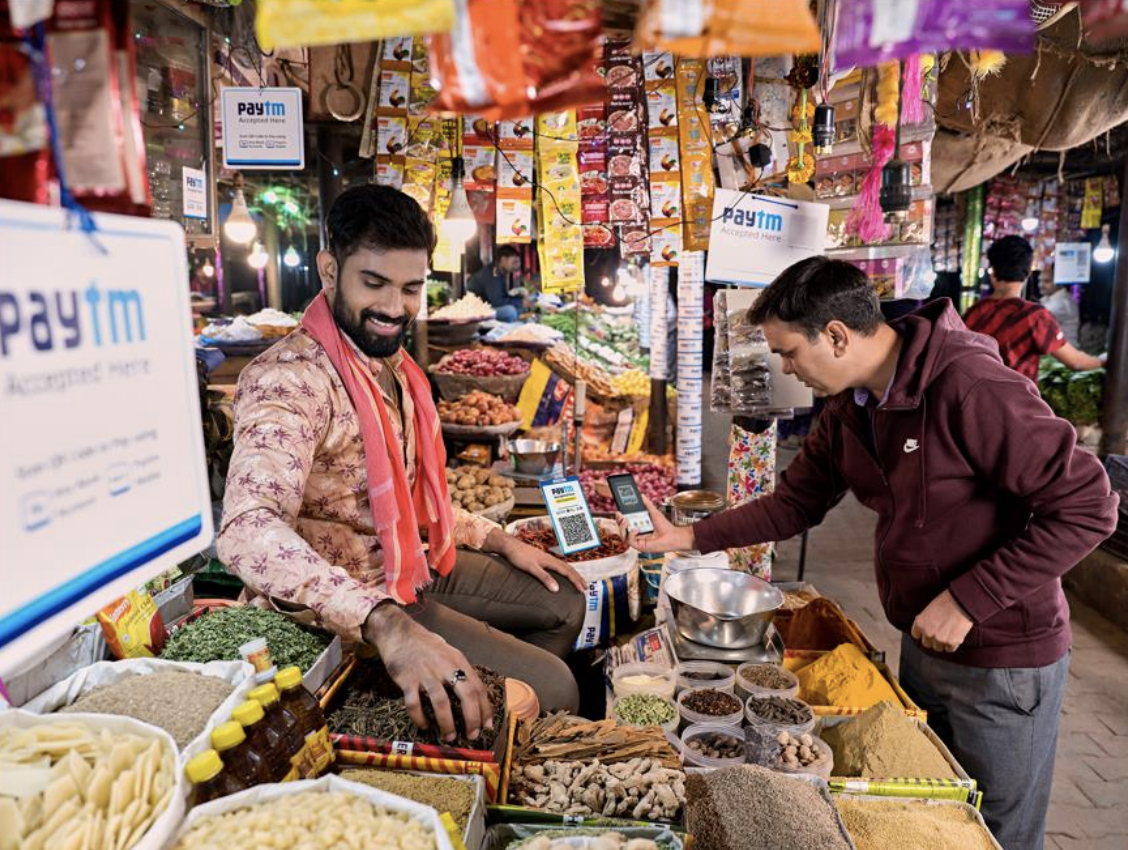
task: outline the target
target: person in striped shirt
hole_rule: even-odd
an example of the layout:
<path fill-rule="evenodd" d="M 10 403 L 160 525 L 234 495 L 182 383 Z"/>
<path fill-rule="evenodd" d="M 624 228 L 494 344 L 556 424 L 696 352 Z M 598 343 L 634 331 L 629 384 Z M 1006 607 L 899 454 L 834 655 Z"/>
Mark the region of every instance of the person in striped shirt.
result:
<path fill-rule="evenodd" d="M 1103 365 L 1103 358 L 1093 357 L 1068 343 L 1055 317 L 1041 304 L 1023 299 L 1022 293 L 1031 271 L 1033 251 L 1029 241 L 1012 234 L 993 242 L 987 253 L 993 289 L 993 294 L 979 301 L 964 315 L 964 322 L 970 330 L 993 337 L 998 344 L 1002 358 L 1009 367 L 1032 380 L 1037 380 L 1039 360 L 1044 355 L 1051 355 L 1074 371 L 1097 369 Z"/>

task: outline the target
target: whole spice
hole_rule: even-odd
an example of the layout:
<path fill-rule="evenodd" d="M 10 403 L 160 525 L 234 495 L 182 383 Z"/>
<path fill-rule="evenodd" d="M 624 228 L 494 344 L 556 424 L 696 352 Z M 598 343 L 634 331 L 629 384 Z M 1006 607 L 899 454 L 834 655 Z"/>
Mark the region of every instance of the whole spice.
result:
<path fill-rule="evenodd" d="M 696 753 L 709 758 L 722 759 L 743 758 L 745 754 L 745 744 L 743 739 L 722 733 L 708 733 L 689 739 L 685 745 Z"/>
<path fill-rule="evenodd" d="M 476 800 L 475 787 L 471 782 L 437 776 L 424 776 L 395 771 L 388 771 L 369 769 L 351 769 L 341 772 L 342 779 L 363 783 L 395 795 L 407 798 L 434 808 L 440 813 L 449 812 L 458 825 L 460 832 L 465 833 Z"/>
<path fill-rule="evenodd" d="M 597 759 L 604 764 L 615 764 L 639 758 L 648 758 L 655 764 L 670 768 L 680 767 L 680 758 L 659 727 L 628 728 L 617 724 L 613 718 L 595 722 L 578 720 L 559 712 L 530 722 L 525 720 L 519 724 L 515 735 L 512 757 L 514 764 L 537 764 L 564 758 L 580 760 Z"/>
<path fill-rule="evenodd" d="M 88 713 L 124 715 L 165 729 L 182 749 L 203 731 L 211 716 L 235 689 L 221 678 L 180 670 L 166 670 L 154 673 L 126 676 L 113 683 L 93 689 L 62 709 L 59 713 Z"/>
<path fill-rule="evenodd" d="M 697 714 L 713 717 L 725 717 L 740 712 L 742 707 L 739 699 L 732 695 L 715 689 L 698 689 L 685 692 L 681 699 L 681 703 L 684 708 Z"/>
<path fill-rule="evenodd" d="M 570 555 L 563 558 L 569 562 L 574 563 L 591 561 L 620 555 L 628 549 L 627 544 L 622 537 L 599 527 L 601 543 L 599 547 Z M 522 542 L 547 552 L 559 546 L 554 532 L 550 526 L 537 523 L 531 523 L 517 529 L 515 536 Z"/>
<path fill-rule="evenodd" d="M 823 740 L 834 750 L 835 776 L 871 778 L 956 778 L 955 772 L 947 760 L 912 719 L 891 703 L 883 702 L 844 724 L 826 727 L 822 733 Z"/>
<path fill-rule="evenodd" d="M 864 708 L 868 708 L 882 701 L 900 702 L 892 687 L 875 665 L 854 644 L 842 644 L 833 651 L 823 656 L 797 673 L 800 683 L 800 696 L 810 704 L 817 705 Z"/>
<path fill-rule="evenodd" d="M 636 758 L 629 761 L 608 766 L 598 761 L 547 761 L 541 765 L 515 765 L 510 776 L 511 799 L 523 805 L 567 815 L 615 817 L 673 822 L 679 814 L 685 799 L 686 775 L 680 770 L 664 768 L 659 762 L 646 758 Z"/>
<path fill-rule="evenodd" d="M 687 828 L 695 837 L 698 850 L 848 850 L 849 846 L 826 791 L 800 779 L 792 778 L 755 765 L 741 765 L 687 776 Z"/>
<path fill-rule="evenodd" d="M 792 770 L 806 768 L 826 762 L 831 753 L 825 745 L 809 734 L 794 736 L 784 731 L 779 733 L 776 740 L 779 746 L 779 754 L 776 760 L 776 765 Z"/>
<path fill-rule="evenodd" d="M 776 697 L 767 697 L 763 698 L 753 698 L 748 701 L 749 712 L 762 720 L 777 724 L 791 726 L 800 726 L 813 721 L 813 712 L 807 704 L 795 699 Z"/>
<path fill-rule="evenodd" d="M 183 626 L 167 642 L 160 656 L 167 660 L 202 662 L 218 660 L 241 660 L 240 647 L 252 639 L 261 637 L 266 639 L 275 665 L 280 669 L 295 665 L 307 672 L 332 640 L 331 636 L 303 628 L 281 614 L 251 606 L 240 606 L 212 611 Z"/>
<path fill-rule="evenodd" d="M 677 717 L 677 713 L 672 703 L 668 699 L 652 694 L 640 693 L 626 696 L 621 698 L 616 702 L 614 712 L 617 718 L 623 723 L 634 726 L 661 726 L 669 723 Z"/>
<path fill-rule="evenodd" d="M 738 668 L 738 675 L 751 684 L 770 690 L 785 690 L 793 685 L 792 680 L 774 664 L 746 664 Z"/>
<path fill-rule="evenodd" d="M 918 801 L 878 801 L 853 799 L 850 794 L 837 795 L 837 807 L 858 850 L 884 850 L 891 847 L 926 847 L 932 850 L 990 850 L 995 846 L 988 832 L 967 806 L 922 800 Z"/>
<path fill-rule="evenodd" d="M 460 699 L 453 689 L 447 686 L 447 695 L 450 700 L 457 733 L 456 741 L 450 743 L 443 741 L 429 700 L 423 699 L 423 709 L 429 726 L 422 730 L 415 726 L 404 703 L 402 691 L 379 662 L 359 662 L 342 689 L 343 697 L 328 717 L 329 728 L 334 732 L 351 735 L 372 737 L 385 742 L 395 741 L 434 744 L 475 749 L 491 749 L 504 724 L 505 678 L 482 666 L 474 667 L 486 688 L 488 697 L 494 709 L 493 730 L 483 727 L 478 738 L 472 741 L 467 738 Z"/>

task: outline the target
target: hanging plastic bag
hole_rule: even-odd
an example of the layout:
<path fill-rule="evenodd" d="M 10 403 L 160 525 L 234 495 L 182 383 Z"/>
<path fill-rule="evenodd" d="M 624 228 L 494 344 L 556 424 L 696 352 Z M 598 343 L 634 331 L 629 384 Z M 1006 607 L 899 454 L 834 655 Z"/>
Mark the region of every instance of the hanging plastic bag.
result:
<path fill-rule="evenodd" d="M 663 9 L 670 4 L 659 0 L 651 0 L 638 22 L 635 34 L 635 47 L 639 50 L 661 50 L 687 57 L 742 56 L 749 57 L 814 52 L 819 51 L 820 39 L 818 28 L 805 0 L 775 0 L 769 3 L 755 3 L 748 0 L 715 0 L 711 3 L 678 3 L 676 10 Z"/>
<path fill-rule="evenodd" d="M 458 113 L 473 112 L 489 120 L 502 120 L 555 111 L 600 100 L 604 97 L 604 81 L 593 69 L 602 52 L 600 4 L 594 0 L 466 0 L 467 17 L 451 32 L 428 37 L 432 75 L 439 91 L 433 109 Z"/>
<path fill-rule="evenodd" d="M 378 5 L 369 0 L 258 0 L 256 7 L 256 34 L 262 48 L 268 52 L 276 48 L 353 43 L 450 30 L 455 24 L 454 0 L 382 0 Z"/>

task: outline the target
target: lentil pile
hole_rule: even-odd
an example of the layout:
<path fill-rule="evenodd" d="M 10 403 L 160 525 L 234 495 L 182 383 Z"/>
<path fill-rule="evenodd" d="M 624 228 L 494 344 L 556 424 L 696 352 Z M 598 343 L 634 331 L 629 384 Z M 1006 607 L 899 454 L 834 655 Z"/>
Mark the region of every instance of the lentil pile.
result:
<path fill-rule="evenodd" d="M 823 740 L 834 750 L 835 776 L 871 778 L 956 778 L 955 772 L 944 756 L 918 727 L 915 721 L 906 716 L 901 709 L 888 702 L 883 702 L 846 723 L 825 728 L 822 734 Z"/>
<path fill-rule="evenodd" d="M 475 787 L 472 783 L 439 776 L 422 776 L 395 771 L 383 771 L 371 769 L 351 769 L 341 772 L 341 779 L 359 782 L 399 796 L 404 797 L 434 808 L 440 813 L 449 812 L 459 827 L 460 832 L 465 833 L 475 801 Z"/>
<path fill-rule="evenodd" d="M 994 846 L 987 832 L 967 807 L 920 802 L 855 800 L 847 794 L 836 797 L 838 809 L 858 850 L 884 850 L 891 847 L 926 847 L 932 850 L 991 850 Z"/>
<path fill-rule="evenodd" d="M 742 765 L 686 776 L 687 828 L 696 838 L 695 846 L 701 850 L 848 850 L 849 845 L 842 833 L 833 806 L 820 789 L 802 780 L 788 777 L 754 765 Z"/>
<path fill-rule="evenodd" d="M 305 629 L 281 614 L 251 606 L 241 606 L 216 610 L 185 625 L 170 638 L 161 654 L 161 658 L 178 661 L 205 662 L 219 660 L 241 660 L 239 647 L 252 639 L 261 637 L 266 639 L 275 665 L 280 669 L 295 665 L 307 672 L 333 639 L 329 635 Z"/>
<path fill-rule="evenodd" d="M 454 742 L 444 742 L 429 700 L 423 699 L 423 709 L 429 726 L 425 729 L 418 729 L 411 719 L 403 699 L 402 691 L 379 662 L 360 662 L 350 675 L 327 718 L 330 730 L 337 733 L 370 737 L 389 742 L 394 741 L 433 744 L 482 750 L 492 748 L 499 733 L 504 733 L 505 678 L 481 665 L 474 667 L 486 689 L 489 700 L 494 709 L 493 730 L 483 727 L 477 739 L 472 741 L 468 738 L 459 697 L 450 686 L 446 686 L 455 721 L 457 737 Z"/>
<path fill-rule="evenodd" d="M 697 714 L 712 717 L 725 717 L 741 711 L 742 706 L 740 700 L 731 694 L 713 689 L 699 689 L 688 691 L 681 699 L 681 703 L 684 708 Z"/>
<path fill-rule="evenodd" d="M 773 696 L 774 697 L 756 698 L 749 700 L 749 710 L 757 717 L 765 721 L 782 725 L 793 726 L 805 724 L 813 720 L 813 713 L 810 707 L 799 700 Z"/>
<path fill-rule="evenodd" d="M 660 726 L 668 723 L 675 719 L 677 712 L 668 699 L 652 694 L 640 693 L 626 696 L 619 699 L 616 704 L 614 709 L 616 717 L 622 722 L 634 726 Z"/>
<path fill-rule="evenodd" d="M 60 709 L 60 713 L 86 713 L 124 715 L 157 726 L 167 731 L 182 749 L 203 731 L 210 717 L 235 688 L 220 678 L 182 670 L 166 670 L 155 673 L 126 676 L 113 683 L 93 689 L 68 706 Z"/>
<path fill-rule="evenodd" d="M 771 690 L 784 690 L 793 686 L 792 680 L 774 664 L 746 664 L 738 668 L 738 675 L 750 683 L 759 687 Z"/>

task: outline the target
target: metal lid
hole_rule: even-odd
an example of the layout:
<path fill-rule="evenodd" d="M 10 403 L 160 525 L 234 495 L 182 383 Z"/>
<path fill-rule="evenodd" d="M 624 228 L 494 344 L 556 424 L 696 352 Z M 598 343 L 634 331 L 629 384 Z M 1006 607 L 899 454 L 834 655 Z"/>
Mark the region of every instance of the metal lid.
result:
<path fill-rule="evenodd" d="M 684 510 L 722 510 L 725 505 L 725 499 L 723 495 L 714 491 L 698 490 L 692 490 L 677 494 L 670 500 L 673 505 Z"/>

